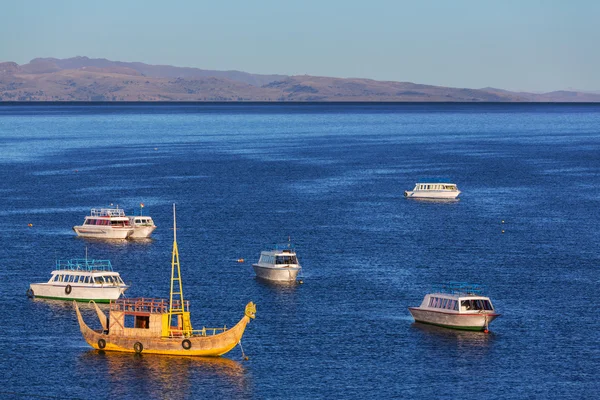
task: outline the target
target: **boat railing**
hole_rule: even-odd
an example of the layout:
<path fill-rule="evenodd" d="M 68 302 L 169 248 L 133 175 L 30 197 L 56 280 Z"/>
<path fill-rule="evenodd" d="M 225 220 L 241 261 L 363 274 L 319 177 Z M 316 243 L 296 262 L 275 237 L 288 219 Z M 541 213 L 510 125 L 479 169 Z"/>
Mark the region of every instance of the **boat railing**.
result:
<path fill-rule="evenodd" d="M 483 285 L 464 282 L 451 281 L 445 284 L 441 284 L 434 289 L 435 292 L 441 293 L 445 293 L 461 295 L 482 295 L 484 291 Z"/>
<path fill-rule="evenodd" d="M 91 210 L 91 216 L 95 216 L 96 217 L 100 216 L 111 217 L 126 217 L 125 213 L 123 209 L 115 208 L 117 209 L 105 208 L 94 208 L 92 209 Z"/>
<path fill-rule="evenodd" d="M 56 260 L 56 269 L 59 270 L 86 271 L 113 271 L 112 265 L 110 260 L 101 260 L 82 258 L 84 259 L 80 259 L 76 259 L 62 260 Z"/>
<path fill-rule="evenodd" d="M 165 299 L 145 298 L 121 298 L 110 302 L 110 311 L 134 312 L 151 313 L 159 313 L 163 314 L 169 312 L 169 301 Z M 180 308 L 180 301 L 173 301 L 173 308 Z M 189 301 L 185 301 L 185 308 L 189 310 Z"/>
<path fill-rule="evenodd" d="M 185 331 L 180 328 L 175 328 L 171 327 L 168 331 L 169 333 L 168 337 L 172 338 L 183 337 L 213 336 L 227 331 L 227 327 L 225 325 L 224 327 L 214 328 L 203 327 L 203 328 L 199 330 Z"/>
<path fill-rule="evenodd" d="M 419 179 L 416 184 L 452 184 L 453 180 L 444 177 L 440 178 L 441 177 L 434 178 L 436 177 L 431 177 L 429 178 Z"/>

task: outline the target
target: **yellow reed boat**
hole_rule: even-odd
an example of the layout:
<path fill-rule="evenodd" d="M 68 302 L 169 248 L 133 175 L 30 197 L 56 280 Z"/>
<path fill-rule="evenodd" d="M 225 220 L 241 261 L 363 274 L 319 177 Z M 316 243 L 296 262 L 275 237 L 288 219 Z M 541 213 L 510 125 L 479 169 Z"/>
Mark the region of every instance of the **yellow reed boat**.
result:
<path fill-rule="evenodd" d="M 90 329 L 83 319 L 77 303 L 73 302 L 82 334 L 87 343 L 92 347 L 99 350 L 187 356 L 220 356 L 228 352 L 239 344 L 248 323 L 255 318 L 256 306 L 251 301 L 246 305 L 245 313 L 241 320 L 233 327 L 205 328 L 194 330 L 190 321 L 189 302 L 184 300 L 176 236 L 175 204 L 174 207 L 174 234 L 170 299 L 152 299 L 142 298 L 113 300 L 110 304 L 109 317 L 91 300 L 103 329 L 97 330 Z"/>

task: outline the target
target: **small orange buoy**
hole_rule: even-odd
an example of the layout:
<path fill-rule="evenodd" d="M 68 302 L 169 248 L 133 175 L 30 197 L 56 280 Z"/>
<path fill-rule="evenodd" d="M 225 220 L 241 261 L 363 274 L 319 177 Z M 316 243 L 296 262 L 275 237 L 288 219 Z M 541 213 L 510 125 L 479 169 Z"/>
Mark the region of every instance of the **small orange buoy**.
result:
<path fill-rule="evenodd" d="M 245 260 L 242 258 L 241 258 L 236 261 L 239 263 L 243 263 Z"/>
<path fill-rule="evenodd" d="M 31 223 L 29 223 L 28 226 L 31 227 L 34 225 Z"/>
<path fill-rule="evenodd" d="M 484 333 L 488 334 L 490 332 L 488 331 L 490 330 L 486 329 L 485 328 Z"/>

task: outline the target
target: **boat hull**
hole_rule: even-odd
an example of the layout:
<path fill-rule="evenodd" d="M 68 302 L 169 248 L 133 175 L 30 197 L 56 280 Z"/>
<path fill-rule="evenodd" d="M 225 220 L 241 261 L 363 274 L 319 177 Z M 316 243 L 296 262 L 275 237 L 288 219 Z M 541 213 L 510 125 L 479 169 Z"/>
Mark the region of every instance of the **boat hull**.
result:
<path fill-rule="evenodd" d="M 455 313 L 441 312 L 421 309 L 417 307 L 409 307 L 409 310 L 416 322 L 424 323 L 453 329 L 480 331 L 484 331 L 492 321 L 500 315 L 495 313 Z"/>
<path fill-rule="evenodd" d="M 127 237 L 130 239 L 136 239 L 149 238 L 154 230 L 156 229 L 156 226 L 135 226 L 132 234 Z"/>
<path fill-rule="evenodd" d="M 253 268 L 257 277 L 267 280 L 285 282 L 295 281 L 299 272 L 301 268 L 299 267 L 272 267 L 262 266 L 258 264 L 253 264 Z"/>
<path fill-rule="evenodd" d="M 220 334 L 203 336 L 163 338 L 159 337 L 135 336 L 120 336 L 112 335 L 90 329 L 84 322 L 77 304 L 74 304 L 78 320 L 83 337 L 90 346 L 97 350 L 155 354 L 183 356 L 218 357 L 232 350 L 240 341 L 250 318 L 246 315 L 233 327 Z"/>
<path fill-rule="evenodd" d="M 74 226 L 73 229 L 77 234 L 78 236 L 85 237 L 95 238 L 112 239 L 125 239 L 129 237 L 134 231 L 134 229 L 130 227 L 128 228 L 123 228 L 117 227 L 113 228 L 105 226 L 83 226 Z"/>
<path fill-rule="evenodd" d="M 426 191 L 405 191 L 404 193 L 405 197 L 409 198 L 422 199 L 456 199 L 461 192 L 459 191 L 439 191 L 430 190 Z"/>
<path fill-rule="evenodd" d="M 42 298 L 58 300 L 78 301 L 83 302 L 93 300 L 100 303 L 108 303 L 112 300 L 116 300 L 124 293 L 127 288 L 115 286 L 95 287 L 88 287 L 76 286 L 76 284 L 68 285 L 54 285 L 46 283 L 37 283 L 35 284 L 30 284 L 30 288 L 33 292 L 32 295 L 37 298 Z M 70 285 L 70 291 L 66 288 Z"/>

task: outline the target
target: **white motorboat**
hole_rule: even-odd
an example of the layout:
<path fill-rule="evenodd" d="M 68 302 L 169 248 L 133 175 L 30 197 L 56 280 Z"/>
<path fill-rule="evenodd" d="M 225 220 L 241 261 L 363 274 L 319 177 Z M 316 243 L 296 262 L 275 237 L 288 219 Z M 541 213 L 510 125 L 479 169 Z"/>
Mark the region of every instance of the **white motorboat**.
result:
<path fill-rule="evenodd" d="M 83 224 L 72 228 L 79 236 L 86 237 L 112 239 L 131 239 L 148 238 L 156 228 L 152 218 L 148 216 L 126 216 L 125 211 L 119 208 L 95 208 L 91 210 L 90 215 L 85 217 Z"/>
<path fill-rule="evenodd" d="M 487 331 L 489 324 L 500 315 L 495 310 L 489 297 L 482 296 L 482 286 L 457 282 L 452 282 L 433 293 L 425 295 L 420 307 L 409 307 L 410 312 L 414 319 L 418 322 L 450 328 L 464 330 Z"/>
<path fill-rule="evenodd" d="M 121 278 L 118 272 L 114 272 L 110 261 L 89 259 L 83 259 L 57 260 L 55 269 L 51 274 L 49 281 L 44 283 L 32 283 L 27 293 L 29 297 L 33 297 L 62 300 L 68 300 L 87 301 L 92 300 L 96 302 L 107 303 L 118 298 L 126 291 L 128 287 Z"/>
<path fill-rule="evenodd" d="M 134 232 L 128 236 L 129 239 L 133 239 L 148 238 L 156 228 L 156 226 L 153 221 L 151 217 L 147 216 L 129 216 L 130 224 L 133 228 Z"/>
<path fill-rule="evenodd" d="M 84 224 L 72 227 L 78 236 L 87 237 L 111 239 L 125 239 L 134 233 L 134 229 L 131 225 L 129 217 L 126 216 L 123 209 L 115 208 L 92 208 L 90 215 L 85 217 Z"/>
<path fill-rule="evenodd" d="M 273 281 L 288 282 L 295 281 L 301 268 L 295 251 L 292 245 L 288 243 L 285 245 L 276 245 L 274 250 L 266 251 L 262 251 L 258 262 L 252 265 L 257 277 L 264 279 Z"/>
<path fill-rule="evenodd" d="M 435 180 L 430 180 L 422 182 L 416 183 L 413 190 L 404 192 L 405 197 L 419 199 L 456 199 L 461 192 L 454 183 L 448 183 L 447 181 Z"/>

